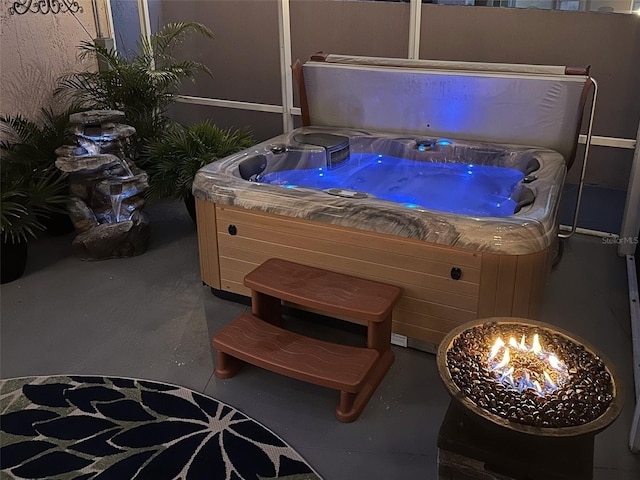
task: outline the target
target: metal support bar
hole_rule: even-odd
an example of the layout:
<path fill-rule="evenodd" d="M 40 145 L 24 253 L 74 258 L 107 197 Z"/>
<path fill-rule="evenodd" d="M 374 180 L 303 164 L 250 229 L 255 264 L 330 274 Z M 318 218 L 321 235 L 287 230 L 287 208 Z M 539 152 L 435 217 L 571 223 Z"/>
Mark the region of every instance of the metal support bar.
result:
<path fill-rule="evenodd" d="M 279 45 L 280 51 L 280 64 L 283 120 L 283 132 L 288 132 L 292 131 L 294 126 L 293 119 L 290 110 L 293 106 L 293 84 L 291 67 L 292 63 L 291 54 L 290 7 L 289 0 L 278 0 Z"/>
<path fill-rule="evenodd" d="M 634 154 L 626 200 L 625 208 L 620 236 L 622 240 L 618 248 L 618 254 L 622 256 L 636 254 L 636 246 L 638 242 L 638 234 L 640 227 L 640 124 L 637 133 L 636 147 Z"/>
<path fill-rule="evenodd" d="M 633 453 L 640 453 L 640 299 L 639 295 L 635 259 L 634 255 L 626 255 L 629 290 L 629 294 L 633 356 L 633 367 L 636 403 L 630 432 L 629 447 Z"/>
<path fill-rule="evenodd" d="M 618 241 L 619 235 L 614 233 L 595 230 L 578 227 L 574 228 L 574 227 L 561 224 L 559 228 L 561 232 L 562 231 L 571 232 L 569 231 L 575 230 L 575 233 L 609 239 L 613 242 Z"/>
<path fill-rule="evenodd" d="M 635 149 L 638 142 L 633 139 L 617 138 L 601 136 L 592 135 L 590 144 L 596 146 L 612 147 L 626 149 Z M 579 144 L 586 144 L 587 140 L 587 136 L 581 134 L 579 137 Z"/>
<path fill-rule="evenodd" d="M 596 101 L 597 97 L 598 85 L 594 78 L 591 79 L 594 85 L 594 90 L 591 104 L 588 127 L 585 148 L 580 179 L 578 192 L 574 214 L 573 221 L 571 227 L 571 231 L 567 233 L 559 233 L 558 236 L 565 239 L 571 237 L 576 231 L 580 207 L 581 200 L 584 184 L 584 180 L 587 166 L 589 151 L 591 143 L 593 125 Z"/>
<path fill-rule="evenodd" d="M 408 50 L 408 59 L 419 59 L 419 52 L 421 29 L 421 0 L 411 0 L 410 5 L 410 16 Z"/>
<path fill-rule="evenodd" d="M 286 111 L 279 105 L 264 104 L 229 100 L 216 99 L 181 95 L 176 97 L 177 102 L 215 107 L 228 108 L 232 108 L 242 110 L 247 110 L 282 114 Z"/>

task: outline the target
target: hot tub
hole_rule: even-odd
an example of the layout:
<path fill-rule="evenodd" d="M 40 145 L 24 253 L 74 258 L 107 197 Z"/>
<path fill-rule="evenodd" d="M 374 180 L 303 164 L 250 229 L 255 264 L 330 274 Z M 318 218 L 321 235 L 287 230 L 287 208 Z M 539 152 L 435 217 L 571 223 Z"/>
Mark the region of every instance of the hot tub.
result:
<path fill-rule="evenodd" d="M 393 314 L 393 332 L 430 343 L 438 343 L 448 331 L 469 320 L 492 316 L 537 317 L 550 264 L 557 244 L 557 211 L 566 171 L 564 156 L 550 149 L 469 141 L 430 136 L 326 127 L 305 127 L 277 137 L 202 168 L 196 176 L 193 189 L 197 205 L 199 245 L 203 280 L 214 289 L 248 296 L 249 292 L 241 283 L 245 274 L 272 256 L 398 285 L 404 294 Z"/>

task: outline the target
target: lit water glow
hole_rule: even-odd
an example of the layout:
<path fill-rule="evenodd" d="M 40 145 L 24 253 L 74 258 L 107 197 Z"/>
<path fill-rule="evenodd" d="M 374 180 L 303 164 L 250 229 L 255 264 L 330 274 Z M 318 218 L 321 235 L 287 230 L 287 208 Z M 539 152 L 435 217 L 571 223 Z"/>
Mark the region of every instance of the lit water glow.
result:
<path fill-rule="evenodd" d="M 476 216 L 508 216 L 513 214 L 517 204 L 511 197 L 515 188 L 525 175 L 521 172 L 510 168 L 482 165 L 472 165 L 461 163 L 442 163 L 417 161 L 384 155 L 365 153 L 353 153 L 337 167 L 277 171 L 258 176 L 255 181 L 288 187 L 292 186 L 321 189 L 340 189 L 365 193 L 378 198 L 399 203 L 411 208 L 420 208 Z"/>
<path fill-rule="evenodd" d="M 531 345 L 527 345 L 524 334 L 519 342 L 512 336 L 506 344 L 499 336 L 490 348 L 486 363 L 488 369 L 495 374 L 496 380 L 508 389 L 521 393 L 526 390 L 531 390 L 536 394 L 543 397 L 562 387 L 568 378 L 567 367 L 554 353 L 544 350 L 540 342 L 538 334 L 534 334 Z"/>
<path fill-rule="evenodd" d="M 121 221 L 121 214 L 120 212 L 122 204 L 122 200 L 123 196 L 122 193 L 114 195 L 111 195 L 111 204 L 114 215 L 114 219 L 116 223 Z"/>
<path fill-rule="evenodd" d="M 97 155 L 101 153 L 101 148 L 97 143 L 90 139 L 82 136 L 78 136 L 78 142 L 86 151 L 88 155 Z"/>

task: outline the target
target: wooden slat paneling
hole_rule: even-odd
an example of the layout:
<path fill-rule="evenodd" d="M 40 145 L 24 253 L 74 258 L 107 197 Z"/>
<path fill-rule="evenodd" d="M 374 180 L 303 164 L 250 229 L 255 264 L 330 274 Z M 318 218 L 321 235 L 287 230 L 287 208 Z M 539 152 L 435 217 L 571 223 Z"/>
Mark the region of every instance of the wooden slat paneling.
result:
<path fill-rule="evenodd" d="M 405 270 L 387 265 L 386 262 L 373 262 L 356 260 L 348 256 L 342 254 L 341 247 L 329 244 L 324 245 L 322 249 L 314 249 L 302 238 L 292 235 L 284 237 L 280 234 L 271 230 L 262 230 L 252 229 L 249 233 L 243 225 L 238 225 L 238 235 L 231 236 L 219 231 L 219 248 L 221 257 L 229 257 L 227 246 L 246 251 L 260 252 L 272 257 L 277 256 L 285 250 L 287 254 L 287 259 L 301 263 L 316 266 L 321 266 L 328 269 L 345 273 L 352 272 L 358 272 L 359 276 L 376 277 L 383 275 L 387 282 L 396 283 L 406 283 L 449 292 L 453 292 L 457 294 L 477 297 L 479 290 L 478 284 L 437 276 L 413 270 Z"/>
<path fill-rule="evenodd" d="M 277 257 L 339 272 L 394 284 L 403 288 L 403 295 L 474 312 L 477 304 L 478 285 L 461 283 L 448 279 L 435 278 L 437 288 L 433 288 L 434 277 L 413 272 L 404 272 L 395 268 L 373 263 L 354 261 L 343 257 L 270 242 L 242 237 L 243 229 L 239 229 L 237 235 L 231 236 L 224 232 L 219 232 L 219 247 L 221 268 L 238 268 L 232 264 L 227 266 L 227 261 L 239 258 L 250 260 L 254 268 L 268 258 Z M 289 243 L 295 243 L 295 237 L 291 236 Z M 267 230 L 262 238 L 269 236 Z M 458 288 L 447 288 L 448 284 Z M 245 274 L 251 270 L 248 266 Z M 304 239 L 299 241 L 304 245 Z"/>
<path fill-rule="evenodd" d="M 500 255 L 484 253 L 482 259 L 481 277 L 477 312 L 479 318 L 485 318 L 494 316 L 496 303 L 496 290 L 498 282 L 500 259 Z"/>
<path fill-rule="evenodd" d="M 475 311 L 467 310 L 437 303 L 431 302 L 423 301 L 425 300 L 403 295 L 397 305 L 397 307 L 410 312 L 424 313 L 434 317 L 459 321 L 470 321 L 476 319 L 477 315 Z"/>
<path fill-rule="evenodd" d="M 304 250 L 333 254 L 337 251 L 341 257 L 360 261 L 386 265 L 408 272 L 418 272 L 451 282 L 450 273 L 452 268 L 460 265 L 454 262 L 448 263 L 441 261 L 437 262 L 418 257 L 412 257 L 388 248 L 398 246 L 392 245 L 391 240 L 385 239 L 385 250 L 374 248 L 369 244 L 351 245 L 329 239 L 312 238 L 298 233 L 290 233 L 279 230 L 277 223 L 269 228 L 247 224 L 245 219 L 236 219 L 231 221 L 238 229 L 238 237 L 247 238 L 252 238 L 280 245 L 295 246 L 303 246 Z M 462 277 L 457 283 L 464 284 L 478 284 L 480 279 L 480 270 L 472 267 L 461 267 Z M 227 235 L 228 224 L 220 222 L 218 226 L 218 234 Z"/>
<path fill-rule="evenodd" d="M 517 264 L 517 256 L 513 256 L 501 255 L 500 257 L 496 291 L 495 316 L 511 316 L 515 283 Z"/>
<path fill-rule="evenodd" d="M 533 284 L 533 273 L 535 265 L 541 261 L 544 263 L 544 257 L 540 258 L 538 254 L 524 255 L 517 257 L 517 266 L 515 276 L 511 316 L 527 318 L 529 314 L 529 309 Z"/>
<path fill-rule="evenodd" d="M 320 223 L 217 205 L 215 214 L 217 243 L 199 246 L 207 257 L 215 249 L 216 259 L 201 259 L 202 268 L 218 272 L 219 286 L 222 290 L 249 296 L 251 291 L 242 285 L 244 276 L 269 258 L 277 257 L 313 266 L 396 285 L 402 287 L 403 295 L 394 311 L 393 332 L 431 343 L 437 343 L 454 327 L 477 318 L 514 315 L 529 317 L 541 302 L 546 276 L 546 252 L 524 256 L 514 256 L 473 252 L 433 245 L 429 243 Z M 202 220 L 206 226 L 205 233 L 199 235 L 199 243 L 210 237 L 211 216 L 207 214 Z M 449 277 L 453 265 L 463 269 L 463 278 L 457 282 Z M 228 229 L 229 224 L 236 225 L 237 233 L 230 236 Z"/>
<path fill-rule="evenodd" d="M 389 255 L 398 254 L 405 255 L 411 258 L 415 257 L 421 261 L 429 260 L 447 265 L 452 264 L 460 267 L 464 266 L 479 269 L 481 264 L 481 252 L 470 252 L 459 248 L 434 245 L 422 241 L 350 228 L 269 214 L 249 211 L 235 207 L 223 206 L 217 206 L 217 217 L 221 228 L 225 228 L 229 223 L 240 222 L 257 227 L 261 227 L 271 229 L 276 228 L 280 232 L 308 237 L 312 239 L 323 239 L 338 244 L 344 244 L 348 246 L 366 246 L 370 249 L 379 250 Z M 390 245 L 396 248 L 392 251 L 388 250 Z"/>
<path fill-rule="evenodd" d="M 425 328 L 411 324 L 402 323 L 394 321 L 392 326 L 393 332 L 402 335 L 437 345 L 441 342 L 445 335 L 445 333 Z"/>
<path fill-rule="evenodd" d="M 544 259 L 533 263 L 532 270 L 532 282 L 528 313 L 526 318 L 539 319 L 545 290 L 549 279 L 549 274 L 551 270 L 553 258 L 551 252 L 554 250 L 550 248 L 539 254 L 544 254 Z"/>
<path fill-rule="evenodd" d="M 395 308 L 393 314 L 393 321 L 396 322 L 413 325 L 424 328 L 445 333 L 465 322 L 466 321 L 454 320 L 448 320 L 431 316 L 427 314 L 418 313 L 404 310 L 400 308 Z"/>
<path fill-rule="evenodd" d="M 218 258 L 218 248 L 216 226 L 216 211 L 215 204 L 196 199 L 196 218 L 198 229 L 198 242 L 201 277 L 206 284 L 216 289 L 220 289 L 220 278 Z"/>

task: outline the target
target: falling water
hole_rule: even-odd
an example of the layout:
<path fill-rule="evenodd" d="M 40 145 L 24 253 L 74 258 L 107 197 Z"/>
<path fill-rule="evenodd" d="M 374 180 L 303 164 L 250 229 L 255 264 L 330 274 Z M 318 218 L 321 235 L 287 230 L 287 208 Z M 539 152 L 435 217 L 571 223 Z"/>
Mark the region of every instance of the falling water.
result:
<path fill-rule="evenodd" d="M 123 158 L 120 162 L 126 173 L 126 177 L 130 178 L 134 177 L 134 175 L 127 161 Z"/>
<path fill-rule="evenodd" d="M 101 153 L 101 149 L 92 139 L 82 136 L 78 136 L 78 143 L 86 150 L 88 155 L 97 155 Z"/>
<path fill-rule="evenodd" d="M 82 135 L 78 135 L 78 141 L 81 146 L 86 150 L 88 155 L 98 155 L 102 153 L 102 149 L 100 145 L 100 140 L 105 140 L 105 138 L 101 136 Z M 120 163 L 125 172 L 125 177 L 130 178 L 135 177 L 128 163 L 125 158 L 120 158 Z"/>
<path fill-rule="evenodd" d="M 122 191 L 122 182 L 115 182 L 110 184 L 109 188 L 110 190 L 110 196 L 112 209 L 114 213 L 114 217 L 116 223 L 120 221 L 120 211 L 121 209 L 123 196 Z"/>

